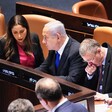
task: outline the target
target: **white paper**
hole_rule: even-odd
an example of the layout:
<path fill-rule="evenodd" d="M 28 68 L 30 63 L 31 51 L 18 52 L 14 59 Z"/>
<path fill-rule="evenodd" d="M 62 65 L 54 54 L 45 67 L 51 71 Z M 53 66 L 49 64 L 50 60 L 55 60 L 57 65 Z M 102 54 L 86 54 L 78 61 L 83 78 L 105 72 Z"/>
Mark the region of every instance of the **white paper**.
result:
<path fill-rule="evenodd" d="M 95 105 L 95 112 L 107 112 L 108 109 L 109 111 L 108 105 L 106 104 L 99 104 Z"/>

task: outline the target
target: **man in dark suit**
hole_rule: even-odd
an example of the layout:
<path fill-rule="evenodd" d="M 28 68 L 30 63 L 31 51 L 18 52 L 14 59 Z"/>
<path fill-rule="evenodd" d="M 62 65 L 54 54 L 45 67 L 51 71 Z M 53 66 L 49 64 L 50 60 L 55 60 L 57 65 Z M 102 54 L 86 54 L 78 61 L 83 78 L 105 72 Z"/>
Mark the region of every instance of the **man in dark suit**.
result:
<path fill-rule="evenodd" d="M 109 97 L 112 97 L 112 49 L 107 43 L 103 43 L 102 46 L 95 40 L 93 39 L 85 39 L 85 41 L 84 39 L 80 45 L 79 52 L 83 59 L 87 62 L 88 62 L 88 64 L 86 68 L 85 69 L 86 73 L 87 71 L 87 77 L 85 83 L 86 87 L 91 88 L 89 89 L 93 89 L 97 91 L 97 93 L 95 97 L 96 100 L 103 100 Z"/>
<path fill-rule="evenodd" d="M 85 76 L 86 76 L 85 71 L 85 69 L 84 71 L 86 65 L 83 61 L 80 55 L 79 54 L 79 49 L 80 43 L 76 41 L 76 40 L 72 38 L 67 36 L 63 23 L 62 23 L 59 21 L 53 21 L 48 23 L 44 26 L 42 34 L 43 34 L 43 42 L 46 46 L 48 48 L 49 52 L 47 59 L 42 63 L 38 69 L 46 73 L 56 76 L 58 76 L 68 81 L 73 82 L 78 84 L 83 85 Z M 55 64 L 56 56 L 56 52 L 58 52 L 60 56 L 59 59 L 59 65 L 57 68 Z"/>
<path fill-rule="evenodd" d="M 42 78 L 36 83 L 35 90 L 36 95 L 40 102 L 43 106 L 46 109 L 50 112 L 87 112 L 87 110 L 83 105 L 79 103 L 75 103 L 71 102 L 66 98 L 64 96 L 62 93 L 62 90 L 59 84 L 56 80 L 49 78 Z"/>

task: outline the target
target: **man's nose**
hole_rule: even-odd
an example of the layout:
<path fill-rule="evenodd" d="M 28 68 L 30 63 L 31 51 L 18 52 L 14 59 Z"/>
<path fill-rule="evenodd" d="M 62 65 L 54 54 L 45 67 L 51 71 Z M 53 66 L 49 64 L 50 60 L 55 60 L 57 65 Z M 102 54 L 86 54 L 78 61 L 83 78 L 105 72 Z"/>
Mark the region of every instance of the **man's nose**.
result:
<path fill-rule="evenodd" d="M 43 39 L 42 42 L 44 44 L 47 42 Z"/>

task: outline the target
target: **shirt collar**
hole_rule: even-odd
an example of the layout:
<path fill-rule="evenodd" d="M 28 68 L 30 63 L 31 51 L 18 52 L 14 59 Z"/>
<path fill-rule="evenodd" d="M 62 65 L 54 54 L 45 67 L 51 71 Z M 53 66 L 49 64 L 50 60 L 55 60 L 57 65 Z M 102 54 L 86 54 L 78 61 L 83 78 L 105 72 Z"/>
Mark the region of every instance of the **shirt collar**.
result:
<path fill-rule="evenodd" d="M 107 54 L 108 50 L 109 49 L 105 48 L 105 54 L 104 59 L 102 63 L 102 65 L 105 65 Z"/>
<path fill-rule="evenodd" d="M 59 55 L 60 53 L 60 59 L 61 57 L 65 47 L 66 46 L 69 39 L 69 37 L 67 36 L 65 41 L 61 47 L 58 51 Z"/>
<path fill-rule="evenodd" d="M 55 110 L 67 101 L 69 100 L 66 98 L 65 99 L 54 107 L 51 112 L 55 112 Z"/>

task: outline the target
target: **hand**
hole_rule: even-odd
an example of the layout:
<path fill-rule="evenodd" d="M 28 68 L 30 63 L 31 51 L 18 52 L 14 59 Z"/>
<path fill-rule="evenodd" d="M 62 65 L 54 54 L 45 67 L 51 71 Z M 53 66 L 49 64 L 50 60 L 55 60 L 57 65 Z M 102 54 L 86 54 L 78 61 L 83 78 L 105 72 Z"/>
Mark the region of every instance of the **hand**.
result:
<path fill-rule="evenodd" d="M 108 108 L 112 109 L 112 105 L 109 105 Z M 112 110 L 110 111 L 107 112 L 112 112 Z"/>
<path fill-rule="evenodd" d="M 105 101 L 109 106 L 110 104 L 112 109 L 112 98 L 109 98 L 105 99 Z"/>
<path fill-rule="evenodd" d="M 95 64 L 91 63 L 88 63 L 87 68 L 86 66 L 85 70 L 89 75 L 93 74 L 96 70 L 96 68 L 97 68 Z"/>
<path fill-rule="evenodd" d="M 106 99 L 104 94 L 99 93 L 97 92 L 95 96 L 94 95 L 95 100 L 105 100 Z"/>

